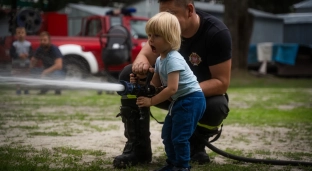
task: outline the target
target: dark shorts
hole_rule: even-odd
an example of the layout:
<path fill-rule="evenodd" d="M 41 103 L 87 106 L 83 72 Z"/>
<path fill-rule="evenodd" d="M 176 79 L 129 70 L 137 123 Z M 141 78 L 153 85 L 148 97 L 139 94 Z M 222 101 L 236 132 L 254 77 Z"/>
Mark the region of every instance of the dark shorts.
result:
<path fill-rule="evenodd" d="M 29 70 L 30 66 L 30 60 L 26 59 L 26 60 L 19 59 L 16 59 L 12 60 L 12 67 L 11 74 L 12 76 L 21 77 L 29 76 L 30 68 Z"/>

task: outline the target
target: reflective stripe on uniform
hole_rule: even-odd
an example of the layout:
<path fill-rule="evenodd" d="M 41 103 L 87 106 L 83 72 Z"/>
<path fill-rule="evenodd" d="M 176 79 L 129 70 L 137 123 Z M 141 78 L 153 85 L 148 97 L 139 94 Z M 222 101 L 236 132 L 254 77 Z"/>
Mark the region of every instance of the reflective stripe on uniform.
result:
<path fill-rule="evenodd" d="M 123 99 L 136 99 L 137 98 L 136 95 L 132 95 L 128 94 L 130 95 L 124 95 L 120 98 Z"/>
<path fill-rule="evenodd" d="M 220 125 L 216 126 L 211 126 L 204 124 L 202 124 L 198 122 L 197 125 L 204 128 L 211 130 L 214 130 L 219 128 L 223 123 L 223 121 Z"/>

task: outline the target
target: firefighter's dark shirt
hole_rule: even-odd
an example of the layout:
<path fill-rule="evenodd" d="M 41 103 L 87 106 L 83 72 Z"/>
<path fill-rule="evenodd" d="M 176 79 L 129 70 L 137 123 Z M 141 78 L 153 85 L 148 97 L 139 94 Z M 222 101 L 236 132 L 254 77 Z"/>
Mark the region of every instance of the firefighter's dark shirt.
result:
<path fill-rule="evenodd" d="M 200 26 L 197 32 L 193 37 L 189 38 L 182 38 L 182 42 L 181 47 L 179 51 L 185 59 L 196 76 L 198 81 L 201 82 L 206 80 L 211 79 L 211 75 L 209 67 L 223 62 L 229 60 L 231 57 L 231 38 L 230 33 L 228 29 L 225 24 L 215 17 L 207 13 L 197 10 L 197 14 L 199 15 L 200 19 Z"/>
<path fill-rule="evenodd" d="M 42 62 L 44 66 L 44 68 L 48 68 L 54 65 L 57 58 L 63 58 L 63 56 L 60 51 L 58 47 L 52 44 L 51 45 L 48 49 L 45 49 L 40 46 L 36 51 L 34 55 L 35 58 L 42 60 Z"/>

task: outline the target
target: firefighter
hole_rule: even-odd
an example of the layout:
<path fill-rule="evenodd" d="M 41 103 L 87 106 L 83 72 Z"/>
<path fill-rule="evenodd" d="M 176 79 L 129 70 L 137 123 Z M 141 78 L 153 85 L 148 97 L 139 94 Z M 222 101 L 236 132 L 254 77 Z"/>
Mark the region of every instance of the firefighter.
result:
<path fill-rule="evenodd" d="M 178 18 L 182 33 L 181 32 L 182 39 L 181 46 L 179 51 L 185 59 L 193 72 L 195 74 L 206 99 L 206 110 L 203 116 L 198 123 L 194 135 L 189 139 L 190 145 L 191 161 L 201 164 L 209 163 L 210 159 L 205 149 L 205 145 L 198 138 L 202 138 L 206 139 L 218 133 L 223 122 L 229 112 L 227 96 L 226 92 L 230 83 L 231 65 L 231 37 L 228 28 L 219 20 L 213 16 L 204 12 L 195 9 L 194 0 L 159 0 L 159 12 L 167 11 L 173 14 Z M 136 97 L 132 96 L 122 96 L 121 99 L 120 115 L 125 128 L 124 134 L 127 139 L 124 149 L 121 155 L 115 157 L 113 163 L 114 167 L 118 168 L 122 168 L 135 165 L 139 163 L 149 163 L 152 159 L 152 153 L 149 126 L 150 118 L 146 117 L 142 120 L 140 120 L 139 108 L 136 104 Z M 148 69 L 154 65 L 156 58 L 152 51 L 151 47 L 147 45 L 143 47 L 133 64 L 126 66 L 120 74 L 119 79 L 129 81 L 131 73 L 134 73 L 139 77 L 144 80 Z M 156 106 L 168 110 L 169 101 Z"/>

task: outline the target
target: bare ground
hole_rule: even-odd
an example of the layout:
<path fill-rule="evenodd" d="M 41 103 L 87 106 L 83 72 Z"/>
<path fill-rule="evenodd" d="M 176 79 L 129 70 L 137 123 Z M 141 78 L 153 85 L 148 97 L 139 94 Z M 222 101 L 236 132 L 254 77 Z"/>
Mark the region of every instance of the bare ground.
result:
<path fill-rule="evenodd" d="M 75 121 L 65 124 L 61 122 L 46 122 L 38 124 L 38 123 L 31 121 L 8 121 L 1 128 L 8 128 L 1 131 L 0 142 L 0 146 L 8 144 L 32 145 L 34 147 L 39 149 L 44 148 L 52 149 L 54 147 L 70 147 L 76 149 L 100 150 L 106 153 L 105 157 L 111 159 L 121 153 L 125 143 L 126 143 L 126 139 L 123 135 L 123 125 L 121 121 L 94 121 L 87 125 Z M 223 128 L 223 132 L 221 138 L 216 142 L 212 144 L 223 150 L 228 148 L 230 149 L 241 150 L 245 152 L 260 151 L 271 152 L 271 156 L 264 156 L 280 159 L 286 159 L 273 154 L 276 152 L 304 152 L 312 150 L 306 142 L 291 140 L 288 134 L 291 130 L 287 128 L 269 127 L 257 127 L 233 125 L 225 125 Z M 152 120 L 151 125 L 151 137 L 153 153 L 154 156 L 163 155 L 163 145 L 160 136 L 161 125 Z M 29 133 L 35 130 L 21 129 L 22 126 L 36 126 L 40 127 L 34 131 L 39 132 L 69 132 L 70 136 L 29 135 Z M 213 162 L 220 163 L 225 163 L 225 158 L 221 156 L 216 156 Z M 97 131 L 91 128 L 90 125 L 97 125 L 100 131 Z M 211 152 L 210 151 L 207 147 L 207 152 Z M 89 159 L 85 158 L 87 163 Z"/>
<path fill-rule="evenodd" d="M 124 128 L 122 121 L 91 120 L 87 121 L 83 120 L 49 120 L 37 121 L 21 120 L 13 118 L 1 123 L 0 138 L 0 146 L 12 144 L 30 145 L 38 149 L 46 148 L 51 149 L 57 147 L 70 147 L 75 149 L 92 150 L 99 150 L 106 153 L 102 158 L 111 159 L 121 153 L 126 142 L 126 138 L 123 135 Z M 246 156 L 251 152 L 253 153 L 252 157 L 261 158 L 272 158 L 282 160 L 289 160 L 279 153 L 297 152 L 303 153 L 312 151 L 310 142 L 301 141 L 303 134 L 297 133 L 295 139 L 291 136 L 293 129 L 282 127 L 270 127 L 268 126 L 262 127 L 235 125 L 224 125 L 223 132 L 219 140 L 212 144 L 222 150 L 231 149 L 242 151 Z M 53 107 L 40 107 L 33 112 L 48 113 L 54 113 L 62 112 L 68 115 L 72 115 L 79 111 L 82 113 L 86 113 L 91 117 L 95 117 L 104 112 L 111 115 L 115 115 L 112 110 L 102 111 L 97 108 L 81 106 L 81 107 L 62 106 L 57 108 Z M 158 124 L 153 119 L 151 122 L 151 136 L 153 156 L 160 156 L 164 154 L 162 141 L 160 134 L 162 125 Z M 223 156 L 217 155 L 212 159 L 216 163 L 227 163 L 229 160 Z M 83 162 L 89 162 L 93 160 L 94 156 L 83 156 Z M 237 105 L 248 108 L 248 104 L 236 104 L 232 100 L 232 105 Z M 307 105 L 312 107 L 310 103 L 306 104 L 294 104 L 294 106 L 305 106 Z M 7 107 L 12 104 L 0 104 L 0 108 Z M 288 110 L 293 106 L 279 106 L 282 108 Z M 312 162 L 312 158 L 304 158 L 305 161 Z M 10 111 L 6 111 L 6 115 L 14 115 Z M 51 135 L 48 133 L 56 133 L 59 135 Z M 206 152 L 212 152 L 207 147 Z M 260 155 L 264 153 L 270 153 L 267 155 Z M 45 134 L 40 136 L 38 133 Z"/>

